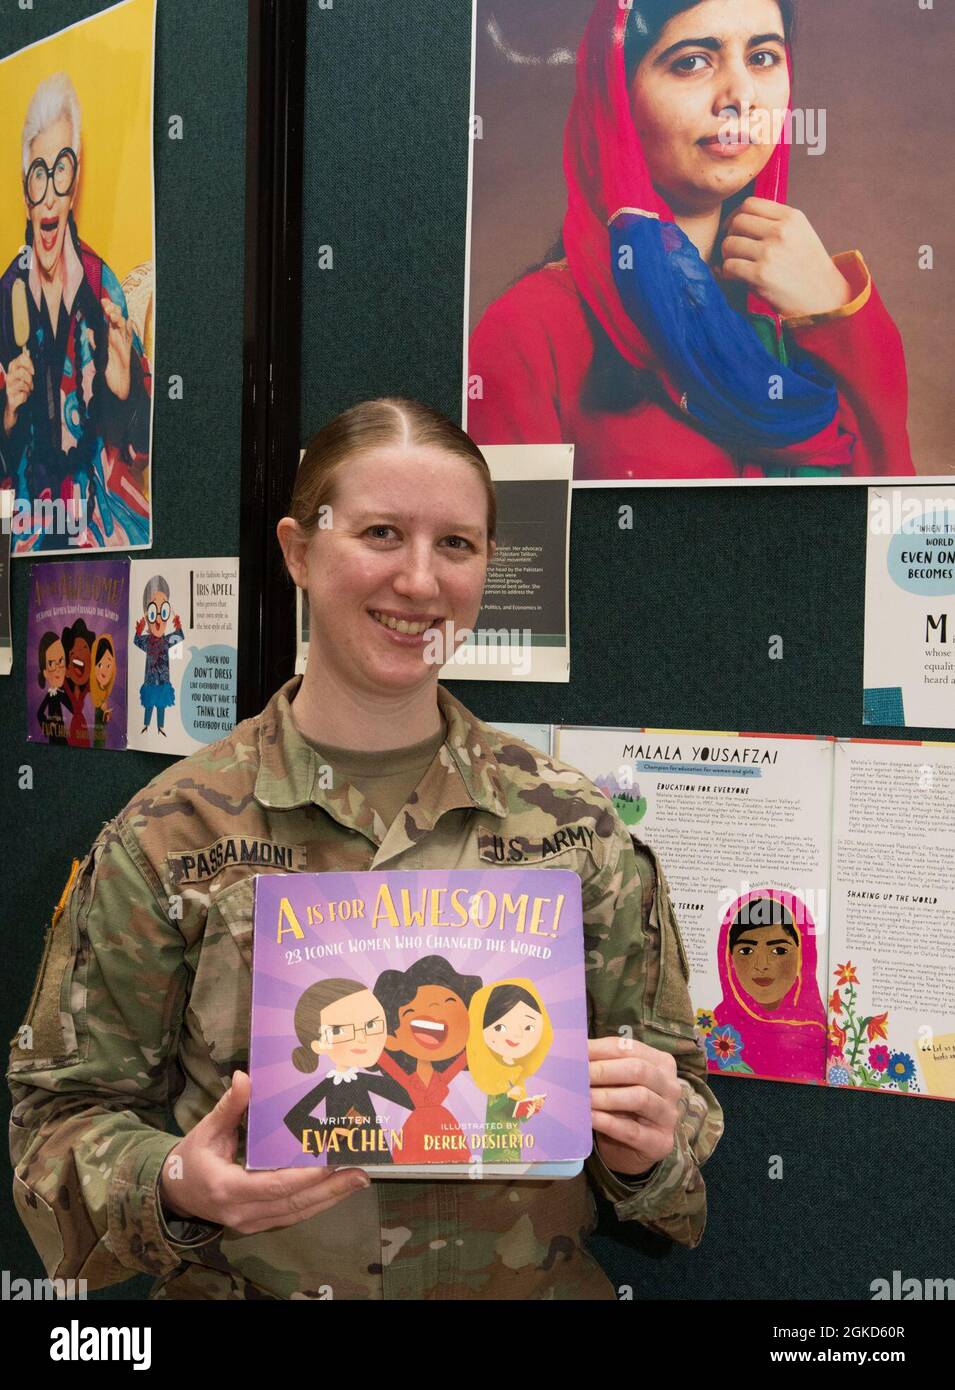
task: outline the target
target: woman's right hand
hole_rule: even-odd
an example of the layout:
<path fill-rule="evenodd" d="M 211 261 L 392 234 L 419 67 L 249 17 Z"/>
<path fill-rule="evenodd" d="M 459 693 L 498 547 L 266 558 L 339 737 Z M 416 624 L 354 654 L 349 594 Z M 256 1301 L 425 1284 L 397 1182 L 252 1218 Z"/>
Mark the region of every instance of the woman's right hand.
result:
<path fill-rule="evenodd" d="M 34 367 L 29 352 L 24 351 L 10 362 L 6 372 L 6 399 L 3 418 L 4 432 L 9 435 L 15 426 L 19 410 L 32 393 L 34 381 Z"/>
<path fill-rule="evenodd" d="M 168 1153 L 160 1175 L 159 1192 L 165 1208 L 179 1216 L 215 1222 L 245 1235 L 298 1223 L 329 1208 L 371 1182 L 362 1170 L 321 1167 L 295 1168 L 249 1172 L 234 1162 L 238 1143 L 238 1126 L 249 1105 L 250 1081 L 246 1072 L 234 1072 L 231 1086 L 214 1108 Z"/>
<path fill-rule="evenodd" d="M 750 196 L 734 212 L 724 228 L 722 273 L 725 279 L 743 282 L 768 302 L 780 315 L 788 317 L 810 316 L 834 311 L 848 304 L 853 297 L 850 285 L 829 256 L 825 246 L 804 213 L 792 206 Z"/>

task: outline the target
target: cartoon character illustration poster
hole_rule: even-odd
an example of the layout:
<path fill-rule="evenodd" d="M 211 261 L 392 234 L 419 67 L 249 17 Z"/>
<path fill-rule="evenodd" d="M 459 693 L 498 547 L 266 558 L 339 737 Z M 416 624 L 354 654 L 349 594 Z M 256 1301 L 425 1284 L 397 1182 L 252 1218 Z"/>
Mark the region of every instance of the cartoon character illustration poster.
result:
<path fill-rule="evenodd" d="M 255 879 L 253 986 L 248 1166 L 258 1168 L 344 1163 L 375 1168 L 377 1176 L 441 1176 L 570 1175 L 592 1148 L 579 876 L 568 870 L 489 869 L 480 870 L 262 874 Z M 317 1086 L 303 1085 L 302 1072 L 323 1071 Z"/>
<path fill-rule="evenodd" d="M 132 672 L 129 691 L 129 746 L 154 752 L 188 754 L 225 736 L 235 725 L 238 606 L 238 558 L 165 559 L 151 558 L 131 562 L 129 647 Z"/>
<path fill-rule="evenodd" d="M 804 903 L 795 894 L 763 887 L 738 897 L 723 916 L 716 948 L 722 997 L 712 1014 L 701 1021 L 710 1069 L 722 1073 L 756 1074 L 765 1077 L 808 1082 L 824 1081 L 827 1043 L 827 1017 L 817 978 L 818 960 L 816 926 Z"/>
<path fill-rule="evenodd" d="M 127 626 L 129 559 L 93 560 L 33 565 L 31 570 L 26 665 L 27 741 L 95 749 L 122 749 L 126 747 Z"/>
<path fill-rule="evenodd" d="M 151 543 L 151 449 L 155 299 L 154 273 L 153 98 L 155 0 L 126 0 L 0 60 L 7 137 L 0 172 L 0 368 L 0 487 L 13 492 L 12 555 L 148 548 Z"/>
<path fill-rule="evenodd" d="M 865 624 L 863 724 L 903 728 L 955 728 L 955 603 L 955 489 L 919 487 L 869 490 L 866 536 Z"/>

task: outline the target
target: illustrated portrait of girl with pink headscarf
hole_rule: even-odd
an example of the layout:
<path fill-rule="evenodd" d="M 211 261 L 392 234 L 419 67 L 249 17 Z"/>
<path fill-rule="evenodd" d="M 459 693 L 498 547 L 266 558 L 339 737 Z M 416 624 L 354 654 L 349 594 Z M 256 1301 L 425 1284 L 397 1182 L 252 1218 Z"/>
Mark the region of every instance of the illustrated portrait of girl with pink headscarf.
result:
<path fill-rule="evenodd" d="M 803 902 L 792 893 L 764 887 L 736 898 L 722 919 L 717 948 L 722 1000 L 714 1011 L 715 1024 L 706 1035 L 706 1051 L 712 1070 L 751 1074 L 780 1079 L 823 1082 L 825 1073 L 827 1018 L 817 979 L 816 927 Z"/>
<path fill-rule="evenodd" d="M 847 227 L 848 246 L 828 248 L 805 212 L 787 200 L 791 145 L 801 137 L 794 119 L 793 83 L 798 51 L 794 0 L 563 0 L 546 3 L 539 22 L 545 48 L 558 9 L 565 34 L 580 10 L 577 51 L 514 53 L 500 37 L 497 47 L 527 75 L 519 115 L 539 135 L 544 128 L 536 100 L 547 68 L 574 61 L 575 82 L 563 134 L 564 213 L 558 238 L 536 265 L 526 266 L 479 315 L 472 298 L 466 397 L 468 431 L 480 445 L 574 443 L 574 481 L 858 478 L 915 473 L 907 425 L 908 385 L 902 338 Z M 522 233 L 556 174 L 517 166 L 510 147 L 494 154 L 491 122 L 475 149 L 474 264 L 496 257 L 507 234 L 503 205 L 508 180 L 523 186 L 512 229 Z M 484 33 L 528 32 L 490 1 L 477 0 Z M 475 110 L 489 120 L 498 81 L 490 62 L 487 91 L 478 65 Z"/>

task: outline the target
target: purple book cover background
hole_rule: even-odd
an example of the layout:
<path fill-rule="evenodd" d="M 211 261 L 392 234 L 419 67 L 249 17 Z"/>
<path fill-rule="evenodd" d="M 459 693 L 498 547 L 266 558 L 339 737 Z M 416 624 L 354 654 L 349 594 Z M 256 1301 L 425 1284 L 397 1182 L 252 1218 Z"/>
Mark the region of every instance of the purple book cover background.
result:
<path fill-rule="evenodd" d="M 94 636 L 90 646 L 95 652 L 97 639 L 104 635 L 110 639 L 115 661 L 115 677 L 106 702 L 111 715 L 105 725 L 104 748 L 119 750 L 127 747 L 127 641 L 129 586 L 129 558 L 34 563 L 31 567 L 25 669 L 28 742 L 50 742 L 40 725 L 38 714 L 48 686 L 39 682 L 39 647 L 44 634 L 51 631 L 61 640 L 63 631 L 81 619 Z M 88 747 L 92 750 L 96 707 L 88 688 L 82 702 L 82 717 L 89 739 Z M 65 729 L 69 732 L 73 716 L 65 712 Z"/>
<path fill-rule="evenodd" d="M 592 1146 L 587 1047 L 587 1023 L 579 877 L 568 870 L 489 869 L 483 870 L 372 871 L 363 873 L 269 874 L 256 876 L 247 1166 L 261 1168 L 323 1165 L 326 1158 L 304 1153 L 284 1122 L 285 1114 L 327 1075 L 330 1061 L 322 1056 L 314 1073 L 298 1072 L 290 1059 L 299 1042 L 294 1030 L 294 1009 L 304 989 L 322 978 L 346 977 L 372 988 L 384 969 L 407 969 L 422 956 L 441 955 L 461 974 L 478 975 L 485 985 L 521 977 L 530 979 L 541 996 L 554 1029 L 553 1044 L 538 1070 L 526 1080 L 527 1095 L 546 1094 L 544 1109 L 523 1126 L 536 1140 L 525 1161 L 537 1163 L 582 1158 Z M 401 889 L 410 889 L 414 903 L 423 888 L 481 890 L 566 897 L 557 938 L 515 933 L 513 926 L 479 928 L 470 923 L 460 927 L 372 928 L 369 920 L 306 926 L 305 905 L 364 897 L 370 909 L 383 879 L 398 902 Z M 483 1129 L 488 1098 L 464 1071 L 453 1080 L 445 1104 L 468 1134 Z M 306 935 L 301 942 L 286 932 L 280 944 L 275 938 L 281 898 L 288 898 Z M 343 940 L 345 953 L 289 964 L 287 950 Z M 504 940 L 505 951 L 427 945 L 435 937 Z M 400 1130 L 409 1113 L 405 1108 L 375 1096 L 375 1110 L 387 1128 Z M 550 959 L 511 952 L 511 942 L 550 949 Z M 390 949 L 373 949 L 374 942 L 383 938 L 393 941 Z M 420 938 L 421 946 L 398 944 L 408 937 Z M 373 948 L 350 949 L 350 943 L 371 943 Z M 493 1149 L 485 1151 L 483 1162 L 494 1163 Z M 447 1156 L 436 1152 L 435 1163 L 447 1162 Z"/>

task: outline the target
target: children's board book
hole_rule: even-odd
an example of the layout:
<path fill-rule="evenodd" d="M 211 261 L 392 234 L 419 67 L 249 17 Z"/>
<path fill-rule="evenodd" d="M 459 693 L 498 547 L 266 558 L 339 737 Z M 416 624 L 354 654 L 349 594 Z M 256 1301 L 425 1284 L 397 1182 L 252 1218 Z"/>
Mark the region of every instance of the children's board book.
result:
<path fill-rule="evenodd" d="M 592 1144 L 580 879 L 567 869 L 485 869 L 267 874 L 255 878 L 251 1041 L 247 1168 L 262 1169 L 316 1165 L 359 1167 L 375 1178 L 560 1178 L 579 1173 Z"/>

